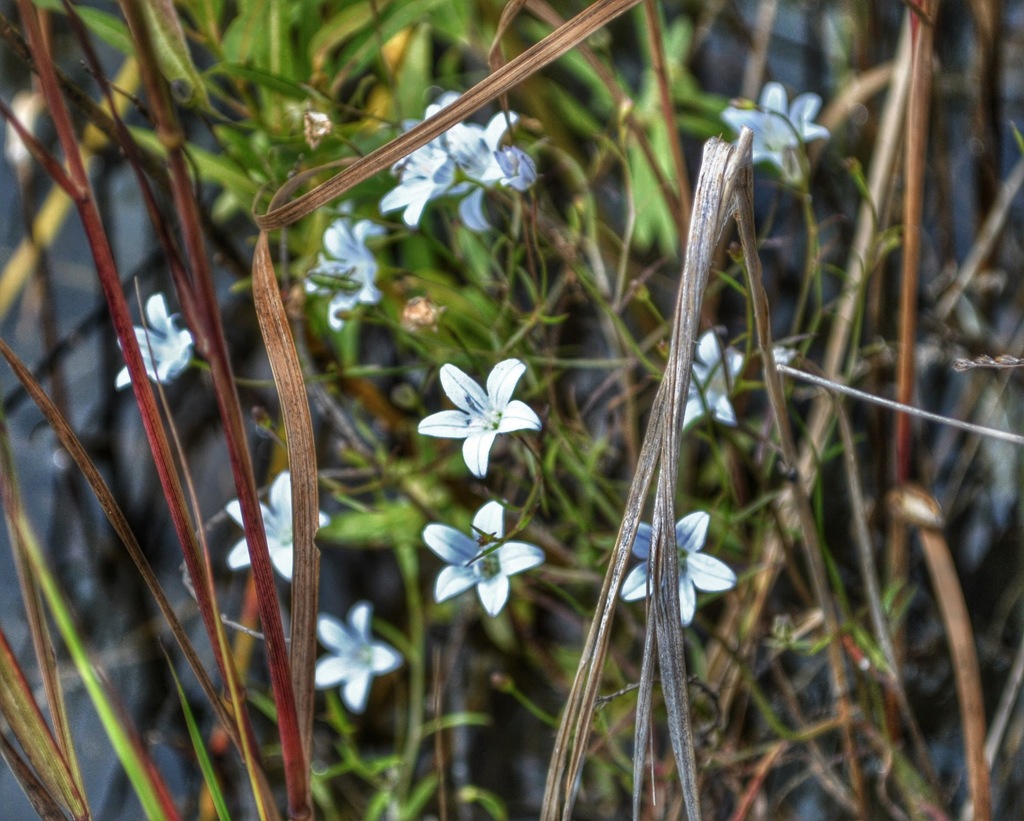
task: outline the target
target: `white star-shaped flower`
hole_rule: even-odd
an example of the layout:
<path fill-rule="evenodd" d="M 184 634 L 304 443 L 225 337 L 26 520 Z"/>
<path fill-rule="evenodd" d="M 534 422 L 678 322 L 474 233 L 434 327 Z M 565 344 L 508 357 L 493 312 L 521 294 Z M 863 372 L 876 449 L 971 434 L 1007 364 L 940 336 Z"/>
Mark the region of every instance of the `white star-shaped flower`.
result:
<path fill-rule="evenodd" d="M 753 162 L 767 161 L 777 166 L 787 181 L 794 184 L 802 181 L 805 175 L 802 154 L 804 144 L 819 139 L 826 139 L 830 136 L 827 128 L 813 122 L 821 106 L 821 97 L 813 93 L 799 94 L 789 106 L 785 88 L 778 82 L 769 82 L 763 88 L 757 108 L 739 108 L 731 106 L 723 111 L 722 118 L 737 134 L 745 126 L 753 131 Z"/>
<path fill-rule="evenodd" d="M 284 579 L 291 581 L 293 569 L 293 558 L 292 500 L 290 476 L 289 471 L 282 471 L 272 483 L 269 493 L 268 505 L 260 504 L 271 561 L 276 570 Z M 232 570 L 240 570 L 250 566 L 250 558 L 245 538 L 241 538 L 229 553 L 227 559 L 228 567 Z M 244 526 L 240 504 L 237 499 L 226 504 L 225 511 L 239 526 Z M 319 516 L 319 524 L 322 528 L 330 519 L 320 511 Z"/>
<path fill-rule="evenodd" d="M 333 295 L 328 308 L 328 323 L 333 330 L 339 330 L 344 324 L 342 313 L 352 309 L 358 304 L 376 304 L 382 296 L 374 281 L 378 267 L 377 259 L 366 243 L 372 237 L 382 235 L 385 229 L 369 220 L 360 220 L 354 223 L 345 215 L 332 222 L 325 232 L 323 239 L 324 250 L 319 255 L 317 265 L 310 271 L 305 285 L 307 293 L 320 296 Z"/>
<path fill-rule="evenodd" d="M 508 541 L 494 547 L 504 536 L 504 508 L 499 502 L 491 501 L 480 508 L 473 518 L 473 535 L 469 536 L 447 525 L 435 523 L 427 525 L 423 533 L 423 540 L 433 552 L 449 565 L 438 574 L 435 586 L 435 600 L 439 603 L 458 595 L 475 586 L 483 608 L 492 617 L 497 616 L 506 604 L 510 588 L 509 577 L 539 565 L 544 561 L 544 552 L 534 545 L 516 541 Z"/>
<path fill-rule="evenodd" d="M 499 158 L 502 140 L 509 126 L 519 121 L 515 112 L 496 114 L 485 127 L 474 123 L 459 123 L 393 166 L 392 171 L 399 176 L 399 185 L 380 200 L 381 213 L 403 209 L 403 220 L 411 227 L 418 225 L 423 209 L 429 201 L 444 196 L 461 196 L 459 207 L 460 219 L 473 231 L 484 231 L 490 227 L 483 211 L 484 189 L 499 183 L 523 191 L 531 185 L 530 170 L 536 175 L 532 162 L 520 149 L 511 162 L 522 166 L 522 170 L 506 170 Z M 458 93 L 447 92 L 425 110 L 428 118 L 458 99 Z M 420 122 L 413 120 L 403 123 L 406 131 Z"/>
<path fill-rule="evenodd" d="M 441 384 L 446 394 L 460 410 L 454 411 L 443 411 L 430 415 L 419 423 L 418 430 L 421 434 L 442 438 L 465 439 L 463 453 L 467 466 L 474 475 L 481 478 L 486 474 L 490 451 L 497 434 L 526 429 L 540 430 L 541 422 L 535 412 L 522 402 L 510 398 L 527 365 L 517 359 L 509 359 L 498 363 L 488 376 L 486 392 L 472 379 L 460 369 L 450 364 L 443 365 L 440 372 Z"/>
<path fill-rule="evenodd" d="M 678 551 L 679 575 L 678 584 L 681 620 L 684 627 L 692 622 L 696 608 L 696 591 L 717 592 L 728 590 L 736 585 L 736 575 L 724 562 L 700 552 L 706 540 L 710 517 L 706 512 L 698 511 L 685 516 L 676 523 L 675 534 Z M 640 523 L 631 553 L 644 562 L 629 573 L 623 584 L 621 596 L 626 601 L 642 600 L 648 592 L 649 557 L 651 545 L 652 527 L 645 523 Z"/>
<path fill-rule="evenodd" d="M 734 381 L 743 369 L 743 355 L 733 348 L 726 349 L 724 354 L 714 331 L 707 331 L 699 339 L 696 351 L 683 423 L 684 429 L 708 412 L 725 425 L 736 426 L 737 420 L 729 396 Z"/>
<path fill-rule="evenodd" d="M 315 687 L 321 689 L 341 685 L 340 693 L 344 702 L 353 713 L 361 714 L 365 709 L 373 678 L 398 670 L 404 661 L 402 655 L 389 644 L 371 639 L 372 604 L 367 601 L 360 601 L 350 608 L 347 625 L 331 616 L 320 613 L 317 619 L 317 635 L 329 653 L 318 660 L 315 669 Z"/>
<path fill-rule="evenodd" d="M 165 298 L 162 293 L 156 293 L 146 301 L 145 309 L 148 325 L 144 328 L 135 325 L 134 329 L 148 376 L 153 380 L 165 384 L 169 383 L 187 367 L 192 357 L 193 337 L 187 329 L 179 328 L 177 322 L 178 314 L 169 315 Z M 117 375 L 115 384 L 119 390 L 131 383 L 131 379 L 126 366 Z"/>
<path fill-rule="evenodd" d="M 421 147 L 393 167 L 393 172 L 399 176 L 399 184 L 381 199 L 380 206 L 381 213 L 403 209 L 403 221 L 410 227 L 417 226 L 427 203 L 447 193 L 455 182 L 456 164 L 436 139 Z"/>

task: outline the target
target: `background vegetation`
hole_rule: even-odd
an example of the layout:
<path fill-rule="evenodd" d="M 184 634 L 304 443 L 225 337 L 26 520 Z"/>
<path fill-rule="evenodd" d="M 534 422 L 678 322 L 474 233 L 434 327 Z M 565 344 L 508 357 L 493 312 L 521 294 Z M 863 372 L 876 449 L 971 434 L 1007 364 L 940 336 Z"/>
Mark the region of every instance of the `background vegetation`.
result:
<path fill-rule="evenodd" d="M 4 355 L 0 483 L 7 526 L 0 632 L 1 798 L 14 817 L 393 818 L 674 818 L 700 807 L 705 818 L 1022 816 L 1020 482 L 1021 247 L 1020 38 L 1024 9 L 1018 2 L 598 2 L 379 0 L 193 0 L 80 4 L 0 2 L 0 109 L 8 123 L 0 185 L 0 350 Z M 535 185 L 489 184 L 482 203 L 490 229 L 473 231 L 458 205 L 467 187 L 430 200 L 418 221 L 381 208 L 381 199 L 405 180 L 395 163 L 462 120 L 482 126 L 509 113 L 506 138 L 536 163 Z M 491 618 L 473 591 L 436 603 L 434 581 L 444 564 L 422 538 L 431 522 L 464 531 L 487 501 L 505 505 L 505 538 L 539 546 L 545 563 L 512 577 L 507 605 Z M 481 384 L 504 359 L 526 364 L 514 395 L 538 415 L 542 428 L 498 436 L 484 477 L 469 472 L 458 441 L 419 434 L 420 421 L 452 405 L 439 373 L 452 364 Z M 657 586 L 653 605 L 616 602 L 638 520 L 653 522 L 666 579 L 676 573 L 667 524 L 698 509 L 711 515 L 705 551 L 736 571 L 734 590 L 699 594 L 695 621 L 680 631 L 673 584 Z M 758 163 L 749 202 L 743 199 L 749 154 L 705 143 L 737 138 L 721 115 L 729 105 L 754 111 L 769 80 L 821 96 L 828 139 L 794 143 L 800 174 Z M 373 604 L 372 638 L 400 652 L 403 665 L 374 679 L 362 714 L 334 687 L 314 691 L 319 613 L 344 619 L 359 601 Z M 744 361 L 725 394 L 737 424 L 710 413 L 681 428 L 695 342 L 709 328 Z M 134 331 L 159 291 L 196 342 L 190 366 L 164 385 L 148 381 Z M 369 220 L 372 298 L 324 274 L 326 231 L 339 220 Z M 259 516 L 273 480 L 289 469 L 294 500 L 294 577 L 275 575 L 270 552 L 285 532 Z M 253 567 L 231 572 L 226 556 L 243 534 L 224 509 L 236 498 Z M 463 95 L 420 128 L 428 106 L 452 90 Z M 877 406 L 872 397 L 928 410 L 943 420 Z M 731 219 L 756 232 L 757 256 Z M 126 361 L 133 388 L 114 389 Z M 480 182 L 461 165 L 455 183 Z"/>

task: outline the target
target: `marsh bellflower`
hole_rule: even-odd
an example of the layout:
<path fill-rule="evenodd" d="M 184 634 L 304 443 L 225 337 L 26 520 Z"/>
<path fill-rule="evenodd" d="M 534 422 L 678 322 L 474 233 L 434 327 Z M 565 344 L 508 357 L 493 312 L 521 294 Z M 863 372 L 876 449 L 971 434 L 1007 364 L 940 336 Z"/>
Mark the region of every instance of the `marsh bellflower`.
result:
<path fill-rule="evenodd" d="M 427 417 L 419 423 L 418 432 L 424 435 L 442 438 L 465 439 L 463 453 L 467 466 L 474 475 L 481 478 L 486 474 L 490 450 L 497 435 L 523 429 L 540 430 L 541 422 L 537 414 L 524 403 L 511 398 L 517 383 L 526 369 L 526 364 L 517 359 L 507 359 L 497 364 L 488 376 L 486 392 L 461 369 L 449 364 L 442 366 L 440 373 L 441 384 L 445 392 L 459 410 L 438 412 Z"/>
<path fill-rule="evenodd" d="M 275 479 L 271 486 L 267 505 L 260 504 L 269 551 L 274 568 L 285 579 L 291 582 L 293 569 L 293 558 L 292 501 L 290 475 L 289 471 L 283 471 Z M 250 558 L 245 538 L 241 538 L 229 553 L 227 559 L 228 567 L 232 570 L 239 570 L 250 566 Z M 244 526 L 240 504 L 237 499 L 228 503 L 224 511 L 240 526 Z M 329 518 L 321 512 L 319 516 L 319 523 L 321 527 L 327 524 Z"/>
<path fill-rule="evenodd" d="M 727 107 L 722 113 L 722 120 L 738 133 L 745 125 L 753 131 L 753 162 L 767 161 L 775 165 L 782 173 L 785 180 L 794 184 L 804 181 L 806 164 L 802 156 L 805 143 L 830 137 L 828 129 L 813 122 L 821 106 L 822 100 L 816 93 L 800 93 L 789 106 L 786 91 L 780 83 L 770 82 L 764 85 L 757 108 Z"/>
<path fill-rule="evenodd" d="M 347 624 L 329 615 L 319 614 L 317 620 L 317 633 L 321 643 L 330 652 L 318 659 L 315 670 L 315 687 L 320 690 L 341 684 L 340 694 L 345 704 L 353 713 L 360 714 L 364 712 L 373 678 L 398 670 L 403 662 L 402 655 L 389 644 L 371 639 L 372 603 L 360 600 L 349 611 Z"/>
<path fill-rule="evenodd" d="M 701 336 L 696 349 L 683 424 L 684 429 L 708 412 L 724 425 L 736 426 L 737 420 L 729 396 L 734 381 L 743 369 L 743 355 L 732 347 L 723 351 L 714 331 L 707 331 Z"/>
<path fill-rule="evenodd" d="M 333 330 L 339 330 L 344 324 L 343 314 L 359 304 L 377 304 L 382 296 L 374 281 L 378 268 L 377 260 L 367 245 L 369 238 L 383 234 L 385 229 L 369 220 L 352 221 L 349 216 L 341 216 L 329 225 L 323 236 L 323 249 L 314 268 L 310 270 L 305 287 L 308 294 L 332 297 L 328 307 L 328 323 Z"/>
<path fill-rule="evenodd" d="M 502 157 L 501 141 L 509 127 L 518 121 L 517 113 L 498 113 L 484 126 L 473 123 L 459 123 L 393 166 L 392 170 L 399 178 L 399 184 L 381 199 L 380 208 L 382 213 L 402 209 L 404 222 L 411 227 L 416 226 L 427 203 L 442 196 L 460 196 L 459 214 L 466 226 L 475 231 L 484 231 L 490 227 L 482 208 L 484 190 L 496 184 L 512 187 L 519 191 L 525 191 L 537 177 L 532 160 L 520 149 L 515 149 L 515 153 Z M 447 92 L 426 109 L 426 118 L 430 117 L 458 99 L 458 93 Z M 411 120 L 404 123 L 405 131 L 417 125 L 419 121 Z"/>
<path fill-rule="evenodd" d="M 423 539 L 427 546 L 448 565 L 439 573 L 435 585 L 435 600 L 440 603 L 460 594 L 475 586 L 483 608 L 492 617 L 497 616 L 506 604 L 510 590 L 509 577 L 539 565 L 544 561 L 544 552 L 534 545 L 517 541 L 500 542 L 504 534 L 504 508 L 498 501 L 490 501 L 479 509 L 472 520 L 472 535 L 467 535 L 447 525 L 435 523 L 427 525 L 423 533 Z"/>
<path fill-rule="evenodd" d="M 678 593 L 682 625 L 687 626 L 692 622 L 696 608 L 696 591 L 717 592 L 731 589 L 736 583 L 736 575 L 724 562 L 700 552 L 706 540 L 710 517 L 706 512 L 697 511 L 682 518 L 676 523 L 675 532 L 679 566 Z M 629 573 L 623 584 L 621 596 L 626 601 L 642 600 L 648 592 L 649 560 L 651 545 L 652 527 L 645 523 L 640 523 L 631 553 L 644 561 Z"/>
<path fill-rule="evenodd" d="M 193 338 L 188 330 L 177 326 L 178 314 L 169 315 L 166 300 L 162 293 L 156 293 L 147 300 L 145 307 L 148 327 L 133 327 L 149 379 L 166 384 L 172 381 L 187 367 L 192 358 Z M 131 380 L 127 366 L 118 373 L 115 385 L 120 389 L 130 384 Z"/>

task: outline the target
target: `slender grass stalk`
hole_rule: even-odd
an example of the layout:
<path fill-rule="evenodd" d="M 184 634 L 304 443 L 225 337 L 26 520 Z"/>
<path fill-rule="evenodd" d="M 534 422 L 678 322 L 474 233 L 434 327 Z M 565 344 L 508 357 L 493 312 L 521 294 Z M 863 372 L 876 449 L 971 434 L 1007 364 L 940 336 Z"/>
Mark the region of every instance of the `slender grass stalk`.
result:
<path fill-rule="evenodd" d="M 938 7 L 938 0 L 914 0 L 912 5 L 922 12 L 912 16 L 912 59 L 904 157 L 905 188 L 903 217 L 902 274 L 900 297 L 900 342 L 898 354 L 897 401 L 909 405 L 913 397 L 917 327 L 917 308 L 926 158 L 927 154 L 928 116 L 931 90 L 933 26 L 934 15 Z M 901 484 L 910 478 L 911 442 L 910 417 L 901 414 L 897 417 L 895 435 L 896 483 Z M 892 560 L 898 579 L 905 579 L 907 570 L 905 556 L 894 556 Z"/>
<path fill-rule="evenodd" d="M 800 525 L 805 557 L 811 571 L 811 580 L 816 602 L 824 616 L 825 626 L 830 639 L 828 646 L 832 692 L 843 728 L 844 749 L 852 780 L 859 813 L 865 818 L 868 812 L 866 786 L 854 743 L 848 681 L 839 640 L 839 625 L 826 575 L 816 521 L 798 472 L 790 485 L 796 517 Z M 787 464 L 794 467 L 799 464 L 799 455 L 790 424 L 784 393 L 776 366 L 767 295 L 764 288 L 753 217 L 753 179 L 752 166 L 748 164 L 743 172 L 742 183 L 735 196 L 734 208 L 747 270 L 758 342 L 765 369 L 765 385 L 775 421 L 783 458 Z M 744 144 L 744 135 L 740 136 L 741 151 Z"/>
<path fill-rule="evenodd" d="M 179 817 L 169 790 L 146 751 L 141 739 L 124 712 L 114 699 L 109 685 L 97 662 L 90 657 L 75 625 L 70 608 L 49 569 L 37 539 L 21 505 L 6 422 L 0 417 L 0 492 L 15 549 L 22 551 L 49 609 L 50 614 L 62 638 L 103 726 L 148 818 L 173 820 Z M 63 756 L 57 752 L 54 761 L 48 764 L 42 759 L 37 759 L 37 772 L 45 775 L 55 763 L 63 760 Z M 73 799 L 80 788 L 72 786 L 70 771 L 66 771 L 67 788 L 60 787 L 60 792 Z M 80 795 L 70 806 L 77 817 L 89 817 Z M 36 750 L 43 739 L 27 740 Z M 15 687 L 15 680 L 10 680 L 7 685 Z M 28 714 L 22 711 L 21 718 L 29 718 Z M 34 751 L 29 757 L 30 761 L 37 756 Z"/>

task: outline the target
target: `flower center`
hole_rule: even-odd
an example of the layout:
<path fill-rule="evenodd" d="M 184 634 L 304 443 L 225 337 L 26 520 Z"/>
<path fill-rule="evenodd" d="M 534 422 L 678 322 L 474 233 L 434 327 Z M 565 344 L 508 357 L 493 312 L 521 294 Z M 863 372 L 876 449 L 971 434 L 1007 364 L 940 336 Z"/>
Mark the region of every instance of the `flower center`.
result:
<path fill-rule="evenodd" d="M 368 645 L 364 645 L 356 652 L 356 661 L 357 665 L 364 669 L 371 669 L 373 661 L 373 649 Z"/>
<path fill-rule="evenodd" d="M 485 429 L 490 430 L 496 430 L 499 428 L 502 418 L 502 411 L 495 409 L 490 409 L 483 414 L 483 420 Z"/>
<path fill-rule="evenodd" d="M 481 558 L 477 564 L 477 572 L 482 579 L 489 579 L 499 575 L 501 569 L 500 560 L 495 552 Z"/>

